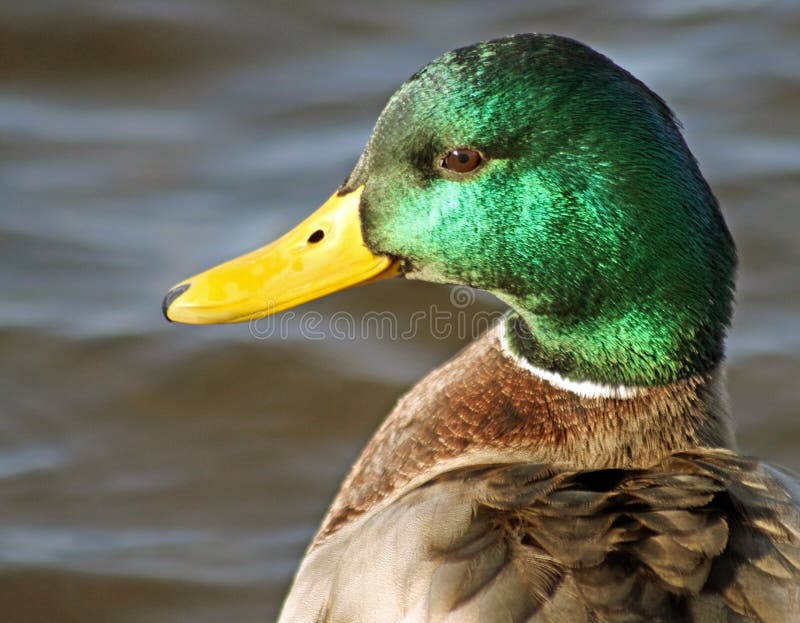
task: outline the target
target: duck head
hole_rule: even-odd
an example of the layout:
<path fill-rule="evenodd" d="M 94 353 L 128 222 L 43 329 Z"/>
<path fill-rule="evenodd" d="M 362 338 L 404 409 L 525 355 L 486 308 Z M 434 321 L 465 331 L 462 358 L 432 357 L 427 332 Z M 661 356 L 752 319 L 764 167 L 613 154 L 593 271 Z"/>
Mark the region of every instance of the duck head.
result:
<path fill-rule="evenodd" d="M 735 249 L 716 202 L 665 103 L 637 79 L 605 57 L 576 41 L 552 35 L 520 35 L 478 44 L 446 53 L 415 74 L 391 97 L 352 173 L 323 207 L 277 242 L 180 283 L 166 296 L 164 310 L 169 320 L 195 323 L 236 322 L 261 317 L 337 290 L 394 275 L 435 282 L 466 285 L 492 292 L 516 311 L 508 320 L 513 350 L 533 364 L 575 380 L 652 387 L 713 369 L 722 358 L 725 332 L 731 317 Z"/>

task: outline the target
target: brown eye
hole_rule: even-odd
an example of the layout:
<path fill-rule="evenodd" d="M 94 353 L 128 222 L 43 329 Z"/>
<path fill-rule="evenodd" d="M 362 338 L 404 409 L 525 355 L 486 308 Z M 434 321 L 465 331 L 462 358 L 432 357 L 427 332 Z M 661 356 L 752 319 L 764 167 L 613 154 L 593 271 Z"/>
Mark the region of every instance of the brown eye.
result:
<path fill-rule="evenodd" d="M 445 156 L 442 162 L 442 167 L 457 173 L 467 173 L 473 171 L 482 163 L 483 159 L 479 152 L 471 149 L 462 148 L 449 151 Z"/>

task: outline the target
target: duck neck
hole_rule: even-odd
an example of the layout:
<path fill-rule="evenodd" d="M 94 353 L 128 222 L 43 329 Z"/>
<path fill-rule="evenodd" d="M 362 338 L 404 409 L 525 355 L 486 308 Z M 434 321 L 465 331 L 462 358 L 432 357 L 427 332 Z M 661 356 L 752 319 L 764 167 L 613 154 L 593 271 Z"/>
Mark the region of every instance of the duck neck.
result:
<path fill-rule="evenodd" d="M 724 326 L 713 318 L 690 318 L 679 310 L 672 312 L 665 306 L 660 309 L 635 309 L 626 313 L 597 315 L 553 315 L 532 312 L 511 301 L 517 311 L 506 319 L 506 334 L 510 350 L 529 365 L 573 382 L 608 387 L 656 387 L 714 371 L 723 359 L 724 347 Z"/>

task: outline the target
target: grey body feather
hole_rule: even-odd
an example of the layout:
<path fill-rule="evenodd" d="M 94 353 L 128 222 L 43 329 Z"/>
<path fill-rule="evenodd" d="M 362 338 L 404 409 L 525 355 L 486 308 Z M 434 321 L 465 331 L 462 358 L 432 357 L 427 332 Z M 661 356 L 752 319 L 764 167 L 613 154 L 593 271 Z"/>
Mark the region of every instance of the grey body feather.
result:
<path fill-rule="evenodd" d="M 800 519 L 792 480 L 780 471 L 721 449 L 676 453 L 648 469 L 615 469 L 576 471 L 528 463 L 466 467 L 447 472 L 405 492 L 390 503 L 346 526 L 307 555 L 280 619 L 282 623 L 395 621 L 512 623 L 680 621 L 785 623 L 800 620 Z"/>

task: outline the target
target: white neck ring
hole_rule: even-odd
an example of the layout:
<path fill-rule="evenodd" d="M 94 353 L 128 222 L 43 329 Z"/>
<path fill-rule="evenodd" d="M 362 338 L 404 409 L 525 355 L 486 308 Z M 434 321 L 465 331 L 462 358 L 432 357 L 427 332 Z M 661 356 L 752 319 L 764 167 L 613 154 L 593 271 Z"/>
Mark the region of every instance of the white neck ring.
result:
<path fill-rule="evenodd" d="M 596 398 L 629 399 L 640 396 L 647 391 L 646 388 L 635 386 L 602 384 L 589 381 L 573 381 L 556 372 L 543 369 L 533 365 L 523 357 L 514 352 L 508 340 L 507 329 L 507 315 L 497 324 L 497 332 L 502 352 L 515 363 L 532 374 L 558 388 L 585 398 Z"/>

